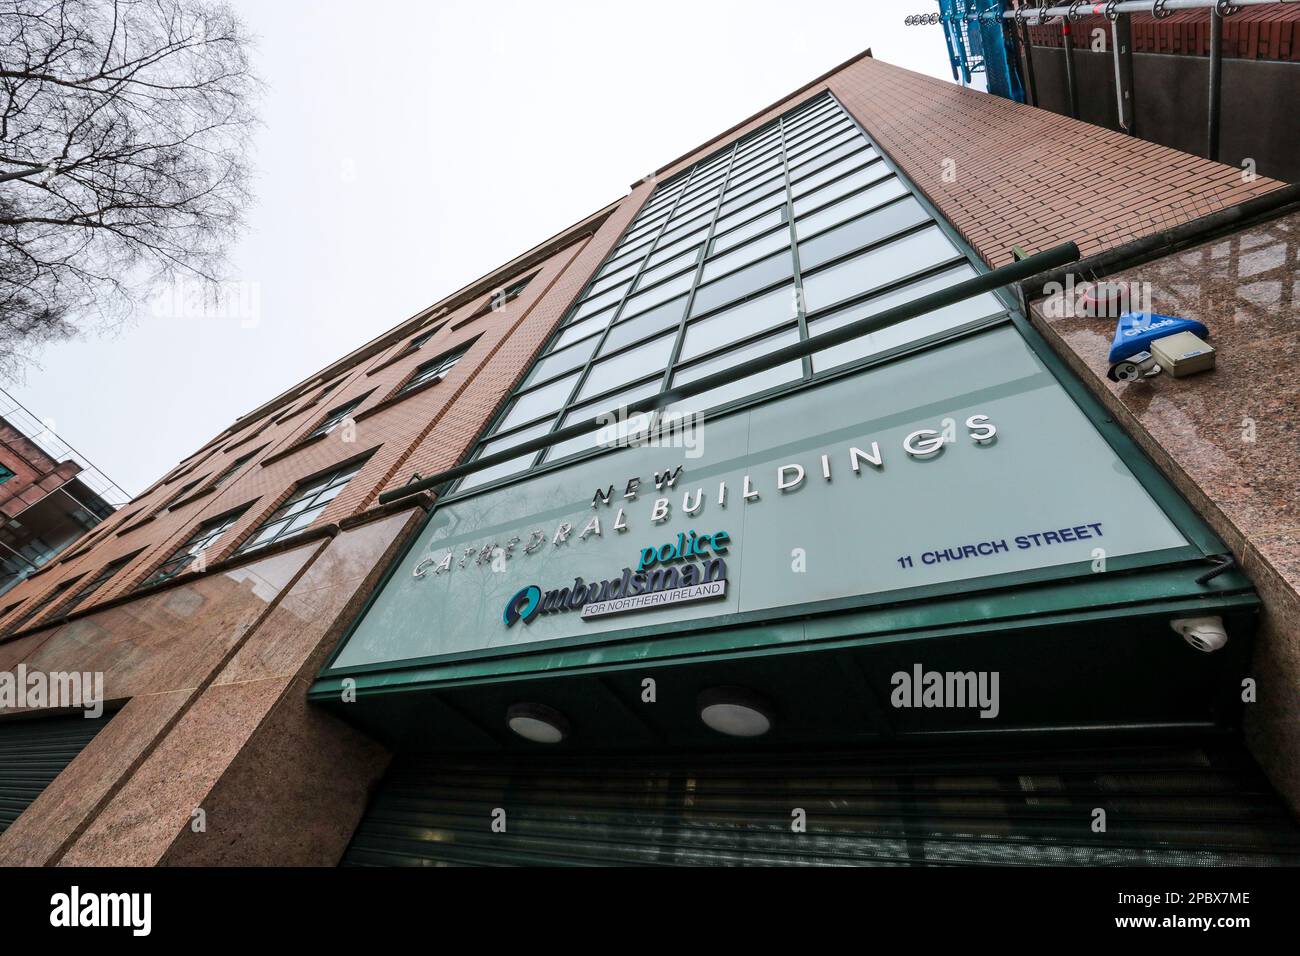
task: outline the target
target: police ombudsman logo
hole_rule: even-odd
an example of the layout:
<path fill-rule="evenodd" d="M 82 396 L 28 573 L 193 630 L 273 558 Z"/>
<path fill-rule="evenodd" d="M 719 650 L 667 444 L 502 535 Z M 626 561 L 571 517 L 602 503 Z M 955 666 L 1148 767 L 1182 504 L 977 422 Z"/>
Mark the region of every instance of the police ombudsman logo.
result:
<path fill-rule="evenodd" d="M 506 604 L 503 615 L 504 624 L 508 627 L 521 618 L 527 625 L 537 613 L 541 605 L 542 593 L 540 588 L 536 585 L 529 585 L 517 592 Z"/>

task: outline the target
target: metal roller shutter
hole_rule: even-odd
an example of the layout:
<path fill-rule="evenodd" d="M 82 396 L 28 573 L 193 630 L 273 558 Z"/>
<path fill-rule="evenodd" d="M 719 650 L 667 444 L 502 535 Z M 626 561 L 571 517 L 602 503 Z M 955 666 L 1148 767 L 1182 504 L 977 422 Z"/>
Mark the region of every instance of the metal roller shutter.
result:
<path fill-rule="evenodd" d="M 93 720 L 77 714 L 72 716 L 42 717 L 13 717 L 0 719 L 0 833 L 4 832 L 94 737 L 109 720 L 108 714 Z"/>
<path fill-rule="evenodd" d="M 1010 751 L 922 751 L 816 755 L 638 758 L 589 756 L 474 763 L 462 758 L 405 755 L 397 757 L 345 854 L 344 865 L 990 865 L 1300 865 L 1300 830 L 1239 743 L 1208 744 Z M 806 810 L 807 833 L 792 833 L 792 810 Z M 1092 832 L 1093 809 L 1106 810 L 1106 833 Z M 494 809 L 506 811 L 506 833 L 491 832 Z"/>

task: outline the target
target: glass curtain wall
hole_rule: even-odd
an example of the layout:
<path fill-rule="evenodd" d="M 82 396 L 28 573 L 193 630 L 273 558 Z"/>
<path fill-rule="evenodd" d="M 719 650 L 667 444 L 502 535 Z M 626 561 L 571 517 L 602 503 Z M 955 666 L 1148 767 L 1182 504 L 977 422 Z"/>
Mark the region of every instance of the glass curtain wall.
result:
<path fill-rule="evenodd" d="M 887 309 L 976 275 L 973 267 L 833 97 L 823 93 L 657 187 L 478 446 L 476 456 L 494 453 Z M 711 412 L 879 356 L 1003 319 L 1005 306 L 992 294 L 986 294 L 679 402 L 667 411 Z M 480 486 L 595 448 L 598 431 L 469 475 L 459 489 Z M 645 415 L 620 427 L 631 434 L 649 424 Z"/>

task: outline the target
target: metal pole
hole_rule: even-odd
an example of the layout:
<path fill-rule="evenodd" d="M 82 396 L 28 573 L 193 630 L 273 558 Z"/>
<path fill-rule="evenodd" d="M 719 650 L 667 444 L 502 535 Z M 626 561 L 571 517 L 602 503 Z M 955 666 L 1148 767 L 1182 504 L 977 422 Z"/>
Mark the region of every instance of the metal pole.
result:
<path fill-rule="evenodd" d="M 1209 95 L 1207 117 L 1207 157 L 1213 161 L 1218 161 L 1221 105 L 1222 47 L 1222 29 L 1223 19 L 1218 9 L 1211 10 L 1210 18 L 1209 83 Z"/>
<path fill-rule="evenodd" d="M 383 504 L 435 488 L 462 477 L 608 426 L 609 422 L 657 410 L 678 401 L 846 342 L 992 290 L 1031 278 L 1038 274 L 1076 261 L 1080 254 L 1076 243 L 1068 242 L 1044 251 L 833 330 L 775 351 L 621 408 L 474 460 L 382 493 L 378 500 Z"/>
<path fill-rule="evenodd" d="M 1025 15 L 1035 24 L 1041 24 L 1043 20 L 1070 15 L 1099 15 L 1115 13 L 1150 13 L 1153 9 L 1157 0 L 1124 0 L 1113 5 L 1103 2 L 1077 6 L 1066 4 L 1049 7 L 1025 7 Z M 1161 5 L 1163 11 L 1170 12 L 1179 10 L 1202 9 L 1216 7 L 1218 0 L 1165 0 Z M 948 20 L 1009 19 L 1016 20 L 1017 12 L 1014 8 L 1001 13 L 991 11 L 944 17 Z M 1295 0 L 1232 0 L 1232 8 L 1291 2 Z M 940 22 L 936 20 L 927 23 Z"/>
<path fill-rule="evenodd" d="M 1110 6 L 1105 2 L 1081 5 L 1074 9 L 1069 3 L 1045 8 L 1026 8 L 1026 15 L 1032 20 L 1034 14 L 1044 17 L 1063 17 L 1073 12 L 1077 15 L 1101 15 L 1109 13 L 1150 13 L 1155 5 L 1155 0 L 1125 0 Z M 1162 6 L 1165 11 L 1214 8 L 1219 0 L 1165 0 Z M 1233 0 L 1232 7 L 1241 7 L 1261 5 L 1272 3 L 1276 4 L 1280 0 Z M 1000 14 L 1003 19 L 1016 19 L 1015 10 L 1007 10 Z M 992 12 L 984 15 L 975 14 L 965 19 L 977 19 L 983 16 L 996 19 L 999 14 Z"/>
<path fill-rule="evenodd" d="M 1079 114 L 1078 97 L 1074 71 L 1073 46 L 1069 18 L 1062 20 L 1062 32 L 1064 52 L 1065 72 L 1070 117 L 1077 119 Z"/>
<path fill-rule="evenodd" d="M 1118 122 L 1121 128 L 1130 135 L 1136 135 L 1136 116 L 1133 92 L 1133 62 L 1131 20 L 1129 14 L 1120 14 L 1111 21 L 1112 43 L 1114 59 Z"/>
<path fill-rule="evenodd" d="M 1025 67 L 1027 91 L 1030 99 L 1031 105 L 1038 106 L 1039 102 L 1036 85 L 1036 80 L 1034 70 L 1032 48 L 1032 38 L 1030 34 L 1028 24 L 1021 22 L 1023 56 Z"/>
<path fill-rule="evenodd" d="M 2 547 L 20 561 L 28 565 L 34 570 L 38 570 L 40 566 L 36 564 L 5 542 L 0 541 L 0 547 Z M 20 580 L 25 580 L 25 578 Z"/>

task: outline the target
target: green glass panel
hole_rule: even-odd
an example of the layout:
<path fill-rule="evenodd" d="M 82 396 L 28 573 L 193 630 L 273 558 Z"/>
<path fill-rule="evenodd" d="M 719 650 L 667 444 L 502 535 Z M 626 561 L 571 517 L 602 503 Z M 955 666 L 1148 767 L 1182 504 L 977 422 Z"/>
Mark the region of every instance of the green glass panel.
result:
<path fill-rule="evenodd" d="M 1108 560 L 1184 548 L 1187 541 L 1012 326 L 1004 325 L 688 429 L 683 447 L 625 447 L 556 471 L 440 505 L 344 647 L 334 666 L 373 665 L 445 654 L 472 654 L 693 622 L 707 629 L 711 620 L 753 611 L 772 621 L 822 601 L 880 602 L 919 586 L 959 595 L 982 577 L 1032 572 L 1094 580 L 1088 568 L 1102 547 Z M 636 571 L 645 548 L 658 548 L 691 534 L 725 533 L 726 593 L 709 599 L 587 618 L 578 610 L 537 614 L 530 622 L 502 620 L 508 600 L 530 584 L 546 591 L 620 578 L 624 568 Z M 982 444 L 974 416 L 986 416 L 998 433 Z M 932 455 L 909 454 L 906 444 L 922 452 L 947 430 L 951 436 Z M 672 487 L 656 491 L 654 479 L 680 467 Z M 595 492 L 614 486 L 609 505 L 592 503 Z M 493 567 L 492 552 L 509 546 L 509 559 Z M 641 479 L 635 498 L 622 497 L 631 478 Z"/>

